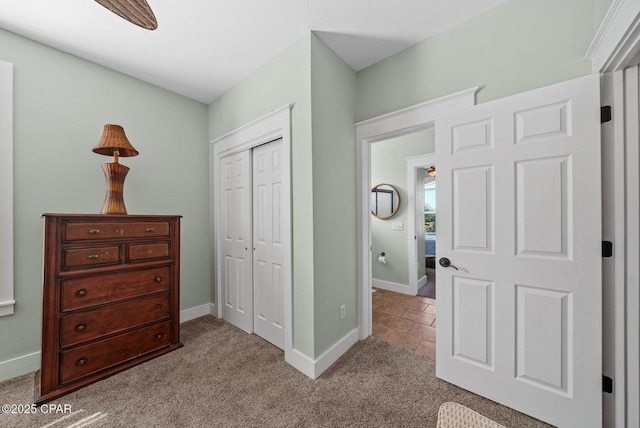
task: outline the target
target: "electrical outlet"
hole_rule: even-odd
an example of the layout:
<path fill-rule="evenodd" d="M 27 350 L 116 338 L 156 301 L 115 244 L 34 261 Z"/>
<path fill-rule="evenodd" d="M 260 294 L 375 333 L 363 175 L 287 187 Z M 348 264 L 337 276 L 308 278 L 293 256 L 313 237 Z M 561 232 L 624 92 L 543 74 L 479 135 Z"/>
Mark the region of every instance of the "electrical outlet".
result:
<path fill-rule="evenodd" d="M 346 317 L 346 308 L 344 304 L 340 306 L 340 318 L 343 319 Z"/>

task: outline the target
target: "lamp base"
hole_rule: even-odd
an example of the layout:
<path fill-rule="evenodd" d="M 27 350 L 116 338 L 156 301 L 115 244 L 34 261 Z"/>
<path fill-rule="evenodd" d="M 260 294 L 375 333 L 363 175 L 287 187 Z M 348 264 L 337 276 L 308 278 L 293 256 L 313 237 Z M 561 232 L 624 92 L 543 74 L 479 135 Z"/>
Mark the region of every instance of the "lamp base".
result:
<path fill-rule="evenodd" d="M 113 215 L 118 214 L 127 214 L 126 208 L 123 198 L 123 191 L 125 178 L 130 169 L 129 167 L 118 163 L 104 163 L 102 166 L 106 181 L 106 195 L 102 207 L 101 214 Z"/>

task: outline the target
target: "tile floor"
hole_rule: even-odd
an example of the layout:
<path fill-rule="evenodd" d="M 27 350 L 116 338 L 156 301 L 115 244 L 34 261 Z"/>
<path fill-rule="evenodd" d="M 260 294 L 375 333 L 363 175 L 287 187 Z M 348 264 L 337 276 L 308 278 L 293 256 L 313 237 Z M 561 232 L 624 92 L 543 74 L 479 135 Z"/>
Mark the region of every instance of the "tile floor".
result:
<path fill-rule="evenodd" d="M 394 344 L 431 357 L 435 359 L 436 334 L 436 300 L 420 296 L 410 296 L 378 288 L 372 295 L 373 335 Z"/>

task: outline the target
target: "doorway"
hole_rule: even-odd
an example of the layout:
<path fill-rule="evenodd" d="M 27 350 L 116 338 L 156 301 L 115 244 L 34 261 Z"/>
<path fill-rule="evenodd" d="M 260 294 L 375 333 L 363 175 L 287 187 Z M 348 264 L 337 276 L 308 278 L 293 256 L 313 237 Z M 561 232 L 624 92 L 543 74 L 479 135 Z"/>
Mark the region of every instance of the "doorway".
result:
<path fill-rule="evenodd" d="M 426 284 L 424 256 L 424 179 L 426 172 L 423 166 L 433 164 L 435 147 L 434 130 L 431 126 L 371 144 L 371 174 L 370 183 L 372 202 L 371 211 L 372 285 L 379 289 L 384 289 L 412 296 L 416 296 L 420 287 Z M 393 212 L 382 215 L 376 211 L 375 201 L 379 201 L 378 192 L 392 190 L 396 195 L 397 204 Z"/>
<path fill-rule="evenodd" d="M 373 330 L 372 315 L 372 258 L 371 229 L 370 196 L 371 170 L 371 145 L 377 142 L 434 126 L 436 117 L 444 112 L 474 105 L 477 87 L 468 90 L 440 98 L 392 113 L 364 121 L 356 124 L 358 171 L 357 179 L 359 192 L 358 205 L 359 220 L 357 233 L 358 243 L 358 263 L 360 267 L 358 274 L 359 294 L 358 316 L 360 321 L 360 338 L 364 339 L 371 335 Z M 415 223 L 411 222 L 409 227 L 415 227 Z M 412 261 L 417 262 L 416 256 Z"/>
<path fill-rule="evenodd" d="M 435 241 L 425 242 L 425 180 L 432 183 L 433 179 L 426 171 L 434 162 L 435 139 L 433 126 L 421 129 L 371 144 L 371 176 L 372 204 L 371 208 L 372 282 L 373 289 L 372 304 L 373 335 L 383 340 L 435 359 L 435 340 L 436 308 L 433 296 L 420 296 L 420 289 L 424 293 L 430 285 L 434 286 L 433 273 L 426 276 L 425 249 Z M 381 187 L 390 187 L 399 194 L 399 205 L 390 215 L 381 215 L 374 202 L 379 199 L 373 192 L 379 192 Z M 432 237 L 436 231 L 432 228 Z"/>

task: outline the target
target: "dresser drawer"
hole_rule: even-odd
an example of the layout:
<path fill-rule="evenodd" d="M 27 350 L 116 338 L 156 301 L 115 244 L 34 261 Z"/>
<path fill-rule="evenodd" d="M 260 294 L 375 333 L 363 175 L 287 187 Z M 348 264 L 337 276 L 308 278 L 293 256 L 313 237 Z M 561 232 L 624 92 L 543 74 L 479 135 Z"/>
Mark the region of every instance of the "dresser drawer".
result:
<path fill-rule="evenodd" d="M 69 311 L 84 308 L 109 302 L 114 302 L 157 292 L 169 289 L 171 282 L 171 271 L 169 266 L 158 267 L 158 268 L 128 271 L 80 278 L 68 279 L 61 281 L 61 311 Z"/>
<path fill-rule="evenodd" d="M 119 332 L 151 322 L 158 321 L 169 317 L 169 299 L 167 293 L 165 295 L 150 297 L 122 303 L 90 311 L 85 311 L 64 316 L 61 321 L 61 346 L 66 347 L 103 336 Z"/>
<path fill-rule="evenodd" d="M 169 243 L 166 242 L 162 243 L 138 244 L 128 245 L 128 261 L 137 261 L 151 259 L 157 259 L 168 258 L 170 254 L 169 247 Z"/>
<path fill-rule="evenodd" d="M 170 322 L 167 321 L 87 345 L 61 352 L 60 373 L 60 383 L 66 383 L 90 374 L 94 372 L 108 368 L 153 351 L 170 345 Z"/>
<path fill-rule="evenodd" d="M 165 237 L 169 236 L 170 229 L 168 221 L 159 221 L 157 222 L 117 222 L 109 223 L 73 222 L 65 223 L 63 232 L 64 240 L 69 241 L 123 238 Z"/>
<path fill-rule="evenodd" d="M 120 246 L 105 246 L 101 247 L 84 248 L 70 249 L 63 249 L 63 269 L 85 267 L 101 265 L 116 264 L 120 262 Z"/>

